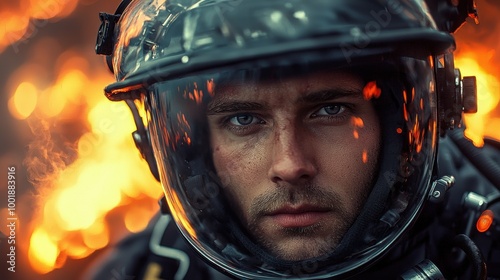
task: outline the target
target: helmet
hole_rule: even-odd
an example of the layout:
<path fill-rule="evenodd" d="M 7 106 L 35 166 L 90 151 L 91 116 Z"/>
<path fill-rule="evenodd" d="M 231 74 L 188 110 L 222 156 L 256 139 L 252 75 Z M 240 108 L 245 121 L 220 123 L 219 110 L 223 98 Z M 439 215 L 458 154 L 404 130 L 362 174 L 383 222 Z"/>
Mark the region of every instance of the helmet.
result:
<path fill-rule="evenodd" d="M 97 51 L 106 55 L 117 82 L 106 87 L 105 94 L 112 100 L 135 100 L 144 107 L 147 118 L 147 135 L 135 135 L 143 154 L 152 153 L 148 161 L 161 180 L 168 206 L 180 231 L 188 242 L 207 262 L 233 277 L 250 279 L 283 278 L 339 278 L 349 276 L 368 267 L 390 250 L 411 227 L 432 193 L 438 135 L 448 110 L 438 110 L 438 91 L 451 92 L 455 102 L 463 104 L 462 89 L 455 83 L 456 71 L 451 78 L 440 72 L 454 46 L 454 38 L 447 32 L 440 31 L 423 0 L 308 0 L 271 1 L 267 0 L 132 0 L 123 5 L 115 15 L 101 14 L 103 23 L 98 40 Z M 439 86 L 435 79 L 451 80 L 455 87 Z"/>

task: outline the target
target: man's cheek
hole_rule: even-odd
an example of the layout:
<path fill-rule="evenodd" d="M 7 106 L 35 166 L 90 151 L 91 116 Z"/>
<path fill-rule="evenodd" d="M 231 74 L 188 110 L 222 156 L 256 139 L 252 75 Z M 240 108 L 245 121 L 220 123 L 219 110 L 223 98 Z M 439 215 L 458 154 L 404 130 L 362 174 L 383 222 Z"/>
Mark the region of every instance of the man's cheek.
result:
<path fill-rule="evenodd" d="M 237 181 L 239 177 L 243 175 L 243 168 L 239 164 L 239 162 L 235 161 L 234 158 L 223 158 L 215 162 L 217 163 L 215 164 L 216 168 L 217 174 L 221 182 L 223 187 L 232 186 L 237 185 Z"/>
<path fill-rule="evenodd" d="M 231 172 L 226 169 L 220 170 L 218 168 L 217 172 L 218 176 L 221 181 L 222 186 L 225 187 L 232 185 L 232 181 L 233 183 L 234 181 L 231 176 Z"/>

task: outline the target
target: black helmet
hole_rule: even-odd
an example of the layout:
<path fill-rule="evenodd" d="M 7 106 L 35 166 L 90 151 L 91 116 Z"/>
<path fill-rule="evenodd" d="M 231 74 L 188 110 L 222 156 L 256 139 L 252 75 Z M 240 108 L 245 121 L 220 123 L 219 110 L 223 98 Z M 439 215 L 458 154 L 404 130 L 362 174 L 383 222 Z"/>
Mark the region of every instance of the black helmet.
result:
<path fill-rule="evenodd" d="M 110 100 L 137 100 L 143 104 L 147 118 L 147 135 L 136 134 L 136 141 L 162 183 L 169 208 L 182 234 L 197 252 L 212 265 L 237 278 L 309 278 L 313 279 L 343 277 L 362 271 L 386 253 L 414 223 L 425 203 L 432 196 L 438 132 L 453 119 L 462 112 L 463 102 L 461 78 L 452 67 L 452 78 L 447 67 L 455 39 L 447 32 L 440 31 L 423 0 L 292 0 L 282 1 L 260 0 L 132 0 L 123 4 L 116 15 L 100 14 L 103 21 L 96 51 L 108 55 L 108 61 L 117 81 L 104 89 Z M 450 116 L 446 109 L 438 110 L 438 93 L 453 97 L 450 108 L 461 107 Z M 299 167 L 278 171 L 277 163 L 282 156 Z M 309 254 L 295 241 L 306 242 L 303 247 L 315 249 Z M 436 85 L 436 79 L 446 81 L 444 86 Z M 300 147 L 303 151 L 291 150 L 290 146 Z M 288 178 L 283 172 L 296 172 Z M 315 243 L 318 237 L 328 240 Z"/>

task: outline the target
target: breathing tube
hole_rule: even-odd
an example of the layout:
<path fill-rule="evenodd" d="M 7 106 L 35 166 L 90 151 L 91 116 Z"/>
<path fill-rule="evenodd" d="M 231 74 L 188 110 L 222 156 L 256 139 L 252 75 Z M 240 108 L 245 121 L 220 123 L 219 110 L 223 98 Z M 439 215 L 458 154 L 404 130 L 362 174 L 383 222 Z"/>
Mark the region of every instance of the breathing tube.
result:
<path fill-rule="evenodd" d="M 459 149 L 467 158 L 478 170 L 481 174 L 485 176 L 497 189 L 500 189 L 500 163 L 495 162 L 492 158 L 487 156 L 483 150 L 473 145 L 472 142 L 467 139 L 463 136 L 463 130 L 458 129 L 449 132 L 448 135 L 450 138 L 456 145 Z M 499 142 L 492 140 L 488 140 L 488 143 L 493 142 L 493 146 L 497 147 L 500 146 Z"/>
<path fill-rule="evenodd" d="M 472 265 L 472 275 L 474 280 L 487 280 L 487 267 L 483 256 L 480 250 L 472 240 L 466 234 L 460 234 L 453 238 L 453 246 L 462 250 L 471 263 Z M 431 261 L 426 259 L 404 273 L 397 279 L 401 280 L 424 280 L 445 279 L 439 268 Z"/>

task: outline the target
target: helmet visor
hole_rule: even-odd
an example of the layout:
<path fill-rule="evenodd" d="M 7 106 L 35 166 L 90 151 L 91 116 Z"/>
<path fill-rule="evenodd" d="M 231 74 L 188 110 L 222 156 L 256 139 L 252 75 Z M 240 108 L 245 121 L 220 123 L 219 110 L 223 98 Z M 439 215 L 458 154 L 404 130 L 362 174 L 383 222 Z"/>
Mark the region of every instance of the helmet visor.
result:
<path fill-rule="evenodd" d="M 180 231 L 188 241 L 206 260 L 237 278 L 317 278 L 345 276 L 366 267 L 392 246 L 415 219 L 429 193 L 436 143 L 436 105 L 433 84 L 433 69 L 429 59 L 402 58 L 392 59 L 378 57 L 376 65 L 370 61 L 339 66 L 323 62 L 311 63 L 245 64 L 151 84 L 143 98 L 148 118 L 150 136 L 168 204 Z"/>

